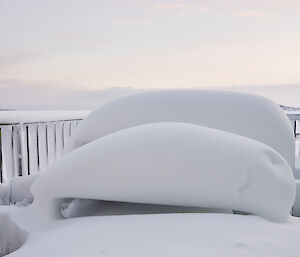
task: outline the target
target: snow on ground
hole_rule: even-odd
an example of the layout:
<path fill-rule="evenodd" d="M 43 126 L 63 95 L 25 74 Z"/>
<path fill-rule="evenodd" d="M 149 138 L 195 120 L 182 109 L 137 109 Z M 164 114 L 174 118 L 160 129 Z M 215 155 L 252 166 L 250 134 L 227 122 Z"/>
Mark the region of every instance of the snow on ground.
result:
<path fill-rule="evenodd" d="M 150 206 L 133 204 L 106 202 L 94 203 L 97 207 L 98 213 L 86 211 L 82 214 L 82 208 L 72 210 L 75 216 L 94 214 L 98 216 L 65 219 L 61 220 L 40 220 L 30 208 L 24 208 L 9 206 L 1 206 L 0 213 L 1 225 L 0 229 L 1 241 L 0 246 L 6 249 L 17 250 L 8 255 L 16 257 L 97 257 L 101 256 L 118 257 L 180 257 L 184 256 L 193 257 L 298 257 L 300 252 L 299 238 L 300 230 L 300 222 L 299 218 L 290 217 L 287 223 L 276 223 L 256 216 L 218 213 L 187 213 L 194 210 L 177 207 L 169 210 L 167 206 Z M 82 203 L 81 207 L 93 204 L 88 200 L 79 200 L 87 203 Z M 172 213 L 166 214 L 159 214 L 163 211 Z M 149 214 L 154 210 L 158 214 Z"/>
<path fill-rule="evenodd" d="M 290 223 L 274 223 L 255 216 L 248 216 L 228 214 L 184 214 L 125 215 L 79 218 L 58 221 L 54 222 L 50 228 L 33 234 L 22 248 L 10 255 L 16 257 L 35 257 L 39 256 L 48 257 L 97 257 L 101 256 L 116 257 L 183 257 L 211 257 L 299 257 L 300 249 L 299 241 L 300 227 L 299 219 L 291 218 Z"/>

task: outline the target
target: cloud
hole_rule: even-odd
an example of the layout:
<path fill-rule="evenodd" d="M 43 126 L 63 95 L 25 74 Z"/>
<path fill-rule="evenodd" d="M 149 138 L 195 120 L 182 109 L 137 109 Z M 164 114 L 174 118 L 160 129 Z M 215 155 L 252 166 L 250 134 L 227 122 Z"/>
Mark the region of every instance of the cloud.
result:
<path fill-rule="evenodd" d="M 300 84 L 283 84 L 279 85 L 236 85 L 225 87 L 219 87 L 214 89 L 233 91 L 248 93 L 250 93 L 263 96 L 272 99 L 275 103 L 295 107 L 300 107 L 300 101 L 299 97 L 300 93 Z"/>
<path fill-rule="evenodd" d="M 209 8 L 198 5 L 194 5 L 179 3 L 170 2 L 168 3 L 160 3 L 153 6 L 153 9 L 156 10 L 178 10 L 182 11 L 198 13 L 207 11 L 208 9 Z"/>
<path fill-rule="evenodd" d="M 39 53 L 31 51 L 14 51 L 6 49 L 0 49 L 0 68 L 17 64 L 25 62 L 43 58 L 47 58 L 46 57 Z"/>
<path fill-rule="evenodd" d="M 176 11 L 176 14 L 181 17 L 191 17 L 210 10 L 209 8 L 204 6 L 173 2 L 166 2 L 164 3 L 159 3 L 153 6 L 152 10 L 165 11 Z M 254 19 L 279 18 L 278 14 L 268 11 L 256 9 L 248 9 L 242 10 L 234 10 L 227 13 L 228 14 L 234 17 L 243 18 Z"/>
<path fill-rule="evenodd" d="M 26 51 L 14 50 L 16 51 L 4 49 L 0 49 L 0 69 L 4 69 L 4 68 L 16 65 L 22 63 L 37 60 L 47 58 L 49 58 L 45 55 L 43 55 L 40 53 L 32 51 Z"/>
<path fill-rule="evenodd" d="M 237 10 L 233 11 L 229 14 L 235 17 L 242 18 L 258 19 L 271 18 L 278 18 L 278 15 L 274 13 L 265 11 L 263 10 Z"/>
<path fill-rule="evenodd" d="M 69 32 L 61 32 L 55 33 L 55 37 L 58 44 L 69 44 L 71 41 L 73 46 L 86 47 L 86 46 L 91 47 L 95 47 L 99 48 L 99 46 L 101 47 L 105 47 L 113 45 L 116 42 L 112 40 L 99 39 L 97 33 L 96 35 L 94 34 L 90 36 L 87 36 L 86 34 L 78 32 L 71 32 L 67 31 Z"/>
<path fill-rule="evenodd" d="M 113 24 L 122 25 L 149 25 L 150 23 L 150 21 L 146 20 L 117 20 L 113 22 Z"/>
<path fill-rule="evenodd" d="M 146 91 L 129 87 L 113 87 L 97 90 L 92 90 L 76 89 L 52 82 L 34 82 L 22 80 L 0 80 L 0 109 L 34 110 L 93 110 L 103 103 L 114 98 L 138 92 Z"/>
<path fill-rule="evenodd" d="M 112 99 L 130 94 L 148 91 L 153 89 L 140 89 L 129 87 L 110 87 L 105 89 L 93 90 L 76 89 L 56 83 L 44 82 L 33 82 L 21 80 L 0 80 L 0 109 L 36 110 L 93 110 L 105 102 Z M 296 107 L 300 107 L 300 100 L 298 96 L 300 95 L 300 84 L 294 85 L 275 85 L 239 86 L 217 87 L 209 87 L 205 89 L 212 89 L 236 91 L 252 93 L 264 96 L 272 99 L 277 103 Z"/>

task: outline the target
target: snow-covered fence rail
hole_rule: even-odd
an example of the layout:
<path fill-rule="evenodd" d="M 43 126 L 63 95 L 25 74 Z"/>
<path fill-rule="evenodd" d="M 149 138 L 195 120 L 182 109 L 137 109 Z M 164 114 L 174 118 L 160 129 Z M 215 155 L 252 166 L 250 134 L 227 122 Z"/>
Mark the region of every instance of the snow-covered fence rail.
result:
<path fill-rule="evenodd" d="M 300 123 L 299 125 L 300 119 L 300 113 L 296 112 L 292 112 L 288 113 L 288 112 L 286 113 L 288 117 L 291 121 L 295 135 L 296 136 L 300 136 Z"/>
<path fill-rule="evenodd" d="M 300 113 L 296 112 L 288 112 L 286 113 L 292 124 L 295 136 L 295 155 L 300 158 Z"/>
<path fill-rule="evenodd" d="M 60 158 L 66 141 L 80 120 L 84 118 L 89 113 L 86 111 L 30 111 L 26 112 L 22 111 L 4 111 L 0 113 L 0 181 L 3 183 L 13 177 L 33 174 L 44 169 Z"/>

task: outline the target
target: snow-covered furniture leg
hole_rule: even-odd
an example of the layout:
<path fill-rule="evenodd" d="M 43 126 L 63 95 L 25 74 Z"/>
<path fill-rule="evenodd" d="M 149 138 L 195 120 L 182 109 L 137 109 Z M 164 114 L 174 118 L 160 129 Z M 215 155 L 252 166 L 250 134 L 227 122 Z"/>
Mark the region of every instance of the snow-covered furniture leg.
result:
<path fill-rule="evenodd" d="M 10 183 L 7 182 L 2 184 L 0 182 L 0 205 L 9 205 L 10 203 L 10 198 L 11 192 Z"/>
<path fill-rule="evenodd" d="M 292 214 L 295 216 L 299 217 L 300 215 L 300 180 L 297 179 L 295 180 L 296 184 L 296 196 Z"/>
<path fill-rule="evenodd" d="M 4 184 L 0 184 L 0 204 L 8 205 L 11 204 L 20 204 L 25 205 L 29 204 L 33 202 L 33 197 L 31 193 L 31 186 L 36 179 L 37 179 L 40 174 L 41 173 L 37 173 L 29 176 L 25 176 L 17 177 L 11 179 L 5 183 Z"/>

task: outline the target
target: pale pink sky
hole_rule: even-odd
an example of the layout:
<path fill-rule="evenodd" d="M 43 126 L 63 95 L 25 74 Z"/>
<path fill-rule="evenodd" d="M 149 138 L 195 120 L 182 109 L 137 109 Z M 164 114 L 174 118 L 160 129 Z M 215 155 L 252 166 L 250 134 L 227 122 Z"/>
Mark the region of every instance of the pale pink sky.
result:
<path fill-rule="evenodd" d="M 104 89 L 110 87 L 159 88 L 178 88 L 238 85 L 274 84 L 292 84 L 300 82 L 300 1 L 296 0 L 253 0 L 249 1 L 233 0 L 166 1 L 132 0 L 42 0 L 0 0 L 0 81 L 14 81 L 37 84 L 44 88 L 57 85 L 71 89 Z"/>

